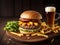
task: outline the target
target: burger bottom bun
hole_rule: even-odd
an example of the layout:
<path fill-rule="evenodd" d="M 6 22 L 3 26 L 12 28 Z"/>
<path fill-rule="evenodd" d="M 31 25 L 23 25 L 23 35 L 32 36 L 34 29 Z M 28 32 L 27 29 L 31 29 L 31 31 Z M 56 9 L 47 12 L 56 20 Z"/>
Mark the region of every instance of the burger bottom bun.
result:
<path fill-rule="evenodd" d="M 25 34 L 31 34 L 35 32 L 25 32 L 21 30 L 20 29 L 20 33 Z"/>
<path fill-rule="evenodd" d="M 39 32 L 39 29 L 24 29 L 20 27 L 19 28 L 20 33 L 26 34 L 30 34 L 34 33 Z"/>

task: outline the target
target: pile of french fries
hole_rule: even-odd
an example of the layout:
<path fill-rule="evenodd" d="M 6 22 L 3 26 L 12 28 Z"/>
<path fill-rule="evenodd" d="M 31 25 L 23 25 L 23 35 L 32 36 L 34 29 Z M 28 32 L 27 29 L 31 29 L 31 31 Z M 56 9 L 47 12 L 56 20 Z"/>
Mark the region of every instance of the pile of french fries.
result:
<path fill-rule="evenodd" d="M 52 33 L 50 32 L 57 33 L 60 31 L 60 26 L 58 26 L 58 23 L 54 25 L 53 29 L 52 30 L 49 26 L 48 27 L 44 21 L 41 25 L 41 28 L 40 33 L 45 34 Z"/>

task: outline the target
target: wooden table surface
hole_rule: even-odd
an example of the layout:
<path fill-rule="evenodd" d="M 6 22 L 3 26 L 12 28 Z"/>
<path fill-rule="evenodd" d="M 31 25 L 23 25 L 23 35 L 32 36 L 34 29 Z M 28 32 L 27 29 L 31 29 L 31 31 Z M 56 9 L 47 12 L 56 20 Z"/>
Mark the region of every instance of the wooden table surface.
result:
<path fill-rule="evenodd" d="M 28 44 L 30 43 L 26 44 L 12 40 L 7 36 L 5 30 L 4 32 L 3 28 L 5 25 L 7 21 L 14 20 L 18 20 L 18 18 L 0 18 L 0 45 L 32 45 L 34 44 Z M 50 42 L 45 42 L 37 44 L 34 45 L 59 45 L 60 45 L 60 36 L 56 36 L 58 37 L 55 37 L 53 42 L 51 44 L 51 40 Z"/>

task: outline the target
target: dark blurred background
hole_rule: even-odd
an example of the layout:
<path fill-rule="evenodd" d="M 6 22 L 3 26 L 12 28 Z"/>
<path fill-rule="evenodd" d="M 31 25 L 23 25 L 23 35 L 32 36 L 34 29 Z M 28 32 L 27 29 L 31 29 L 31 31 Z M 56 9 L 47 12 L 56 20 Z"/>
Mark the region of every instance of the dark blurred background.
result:
<path fill-rule="evenodd" d="M 60 7 L 59 2 L 60 4 L 59 0 L 0 0 L 0 17 L 19 17 L 19 16 L 23 11 L 28 10 L 34 10 L 40 12 L 43 16 L 44 18 L 44 8 L 47 6 L 53 6 L 51 5 L 56 6 L 57 10 L 57 12 L 60 12 Z"/>

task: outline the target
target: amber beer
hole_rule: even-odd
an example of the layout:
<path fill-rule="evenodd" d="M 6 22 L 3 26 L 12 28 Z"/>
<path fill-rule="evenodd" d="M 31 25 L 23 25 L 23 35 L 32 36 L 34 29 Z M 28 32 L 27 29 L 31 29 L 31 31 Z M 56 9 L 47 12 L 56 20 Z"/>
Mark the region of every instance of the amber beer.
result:
<path fill-rule="evenodd" d="M 48 26 L 53 28 L 54 26 L 54 22 L 55 18 L 56 8 L 54 7 L 46 7 L 45 9 L 47 21 L 47 24 Z"/>

